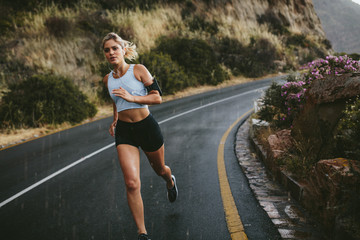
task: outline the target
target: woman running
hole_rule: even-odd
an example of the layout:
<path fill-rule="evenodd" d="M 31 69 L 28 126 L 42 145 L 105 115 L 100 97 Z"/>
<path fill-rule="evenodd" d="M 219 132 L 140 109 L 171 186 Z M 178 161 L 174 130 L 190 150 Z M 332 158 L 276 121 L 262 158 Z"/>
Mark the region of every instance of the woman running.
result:
<path fill-rule="evenodd" d="M 136 46 L 130 42 L 124 40 L 115 33 L 109 33 L 104 38 L 102 44 L 104 53 L 107 60 L 113 67 L 112 71 L 104 77 L 103 82 L 107 87 L 113 102 L 113 121 L 109 129 L 111 136 L 115 136 L 115 141 L 120 164 L 123 174 L 126 187 L 127 197 L 128 204 L 138 229 L 138 240 L 148 240 L 149 238 L 145 227 L 144 216 L 144 208 L 140 190 L 141 186 L 140 179 L 140 159 L 139 146 L 143 150 L 155 172 L 166 181 L 167 192 L 167 196 L 170 202 L 174 202 L 178 194 L 175 177 L 171 174 L 171 169 L 165 165 L 164 154 L 164 145 L 162 133 L 158 124 L 149 111 L 148 105 L 160 104 L 162 102 L 161 91 L 156 80 L 149 72 L 146 67 L 140 64 L 126 64 L 125 59 L 133 60 L 137 57 Z"/>

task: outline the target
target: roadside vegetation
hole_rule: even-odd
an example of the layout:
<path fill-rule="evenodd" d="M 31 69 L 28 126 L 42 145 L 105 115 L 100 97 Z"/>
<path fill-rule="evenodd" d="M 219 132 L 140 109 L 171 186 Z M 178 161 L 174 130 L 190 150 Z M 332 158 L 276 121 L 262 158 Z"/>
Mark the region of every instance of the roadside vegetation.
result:
<path fill-rule="evenodd" d="M 327 75 L 332 75 L 334 76 L 349 73 L 360 72 L 360 59 L 358 55 L 352 55 L 358 58 L 355 60 L 350 57 L 346 56 L 328 56 L 323 59 L 318 59 L 306 64 L 301 74 L 291 74 L 287 77 L 286 82 L 282 84 L 274 83 L 266 91 L 261 101 L 261 109 L 256 113 L 256 117 L 270 124 L 269 129 L 264 130 L 261 134 L 268 136 L 270 132 L 275 132 L 282 129 L 292 129 L 295 120 L 303 108 L 307 99 L 305 94 L 311 87 L 312 82 L 316 79 L 323 79 Z M 334 144 L 333 149 L 328 156 L 330 158 L 344 157 L 356 160 L 360 160 L 360 113 L 359 109 L 360 105 L 360 96 L 348 100 L 345 108 L 337 126 L 335 133 L 332 137 L 334 138 Z M 307 176 L 316 162 L 320 160 L 311 152 L 312 142 L 303 141 L 294 143 L 294 147 L 284 156 L 278 160 L 278 164 L 283 166 L 293 174 L 301 179 Z"/>
<path fill-rule="evenodd" d="M 267 127 L 263 127 L 256 131 L 256 138 L 267 154 L 271 167 L 278 170 L 272 172 L 276 179 L 276 171 L 281 171 L 301 185 L 304 193 L 299 200 L 311 213 L 318 217 L 331 234 L 348 234 L 348 239 L 358 239 L 360 222 L 359 206 L 360 198 L 359 178 L 360 144 L 360 98 L 358 84 L 360 73 L 360 58 L 358 54 L 353 54 L 354 59 L 346 55 L 330 56 L 312 61 L 305 65 L 301 73 L 290 74 L 283 84 L 273 83 L 266 91 L 259 103 L 261 109 L 252 116 L 267 122 Z"/>

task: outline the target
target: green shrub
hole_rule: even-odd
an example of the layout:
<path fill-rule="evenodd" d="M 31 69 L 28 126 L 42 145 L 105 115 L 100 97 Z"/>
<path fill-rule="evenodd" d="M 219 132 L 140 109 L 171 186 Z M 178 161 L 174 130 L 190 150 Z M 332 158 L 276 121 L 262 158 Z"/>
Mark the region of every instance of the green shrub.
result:
<path fill-rule="evenodd" d="M 122 1 L 116 0 L 100 0 L 99 2 L 103 8 L 108 9 L 112 9 L 117 8 L 127 10 L 133 10 L 137 8 L 139 8 L 142 10 L 149 10 L 154 8 L 157 4 L 162 3 L 168 3 L 177 2 L 181 4 L 182 0 L 120 0 Z"/>
<path fill-rule="evenodd" d="M 118 31 L 117 32 L 122 39 L 125 39 L 131 42 L 133 42 L 134 36 L 135 38 L 135 33 L 134 29 L 130 26 L 123 25 L 118 27 Z"/>
<path fill-rule="evenodd" d="M 5 94 L 0 105 L 0 119 L 2 127 L 37 127 L 46 124 L 59 124 L 64 122 L 77 123 L 89 117 L 93 117 L 97 111 L 94 105 L 88 102 L 87 97 L 68 79 L 63 77 L 52 75 L 35 75 L 20 83 L 9 85 L 10 91 Z"/>
<path fill-rule="evenodd" d="M 247 75 L 245 73 L 247 70 L 247 61 L 246 56 L 251 55 L 250 49 L 244 46 L 239 40 L 226 37 L 217 42 L 217 41 L 213 43 L 217 52 L 218 57 L 220 62 L 230 69 L 233 75 L 237 76 L 241 74 Z"/>
<path fill-rule="evenodd" d="M 6 14 L 2 14 L 2 16 L 0 18 L 0 34 L 3 36 L 14 30 L 14 27 L 15 23 L 18 27 L 20 25 L 19 22 L 18 14 L 10 8 L 0 4 L 0 12 L 3 13 L 8 13 Z"/>
<path fill-rule="evenodd" d="M 0 62 L 0 71 L 4 76 L 5 81 L 7 84 L 11 84 L 23 81 L 28 78 L 32 76 L 36 71 L 36 69 L 34 69 L 28 66 L 26 66 L 23 60 L 9 60 L 5 57 L 1 57 Z M 0 56 L 2 55 L 1 53 Z"/>
<path fill-rule="evenodd" d="M 359 205 L 360 199 L 360 185 L 358 184 L 356 184 L 352 190 L 352 193 L 349 199 L 349 205 L 348 203 L 345 209 L 344 216 L 351 217 L 352 217 L 355 221 L 360 222 L 360 203 Z M 349 162 L 351 174 L 355 175 L 354 178 L 355 179 L 359 179 L 360 177 L 358 172 L 351 163 L 352 162 Z"/>
<path fill-rule="evenodd" d="M 281 96 L 282 90 L 282 86 L 278 84 L 274 81 L 270 86 L 265 92 L 264 96 L 261 100 L 262 107 L 261 108 L 258 113 L 257 113 L 260 119 L 268 122 L 273 126 L 277 127 L 281 127 L 289 124 L 283 120 L 285 118 L 286 114 L 285 99 Z"/>
<path fill-rule="evenodd" d="M 309 47 L 311 45 L 310 41 L 306 39 L 306 35 L 302 34 L 292 34 L 288 36 L 286 42 L 287 46 L 291 45 L 305 47 Z"/>
<path fill-rule="evenodd" d="M 208 43 L 203 40 L 197 39 L 175 38 L 163 38 L 165 37 L 159 39 L 158 46 L 155 50 L 162 53 L 170 55 L 172 60 L 177 62 L 181 66 L 184 68 L 186 74 L 191 77 L 192 82 L 189 84 L 192 86 L 207 84 L 215 85 L 224 81 L 229 78 L 228 74 L 223 70 L 218 62 L 214 51 Z"/>
<path fill-rule="evenodd" d="M 313 167 L 314 165 L 318 160 L 313 151 L 313 145 L 311 141 L 304 139 L 301 140 L 303 141 L 293 141 L 294 146 L 286 153 L 283 159 L 284 164 L 287 170 L 288 170 L 297 177 L 300 178 L 304 179 L 309 173 Z"/>
<path fill-rule="evenodd" d="M 70 32 L 72 28 L 72 24 L 71 23 L 67 18 L 63 17 L 58 17 L 54 16 L 47 19 L 46 19 L 45 23 L 46 29 L 47 27 L 48 32 L 54 36 L 59 38 L 64 37 Z"/>
<path fill-rule="evenodd" d="M 353 59 L 354 60 L 360 61 L 360 54 L 358 53 L 351 53 L 353 54 L 349 54 L 349 57 Z"/>
<path fill-rule="evenodd" d="M 110 32 L 118 31 L 120 33 L 125 37 L 133 37 L 133 32 L 129 29 L 124 26 L 120 29 L 113 25 L 106 15 L 106 11 L 94 11 L 90 12 L 86 11 L 81 11 L 76 20 L 76 27 L 85 34 L 91 39 L 95 42 L 94 47 L 94 51 L 100 59 L 104 56 L 101 46 L 102 40 L 104 36 Z"/>
<path fill-rule="evenodd" d="M 103 77 L 104 77 L 111 71 L 112 67 L 110 67 L 110 64 L 104 61 L 99 63 L 96 70 L 99 75 L 101 76 L 101 80 L 99 82 L 99 86 L 97 92 L 98 98 L 99 98 L 101 102 L 110 103 L 112 102 L 112 100 L 110 96 L 107 88 L 103 82 Z"/>
<path fill-rule="evenodd" d="M 257 17 L 257 22 L 260 24 L 268 23 L 269 26 L 272 33 L 280 35 L 289 33 L 289 30 L 286 28 L 291 25 L 290 24 L 286 17 L 281 14 L 281 12 L 279 12 L 277 16 L 275 13 L 275 12 L 270 9 L 267 9 L 265 13 Z"/>
<path fill-rule="evenodd" d="M 244 46 L 242 43 L 235 39 L 228 38 L 224 38 L 219 41 L 215 41 L 213 44 L 216 50 L 219 57 L 219 61 L 229 68 L 235 76 L 241 74 L 248 77 L 257 77 L 262 76 L 265 74 L 273 72 L 275 70 L 275 66 L 274 61 L 281 58 L 277 51 L 275 47 L 269 40 L 262 38 L 256 39 L 252 37 L 251 42 L 248 46 Z"/>
<path fill-rule="evenodd" d="M 191 81 L 184 71 L 184 68 L 175 62 L 172 61 L 170 56 L 166 54 L 153 52 L 150 52 L 140 55 L 139 62 L 147 67 L 151 74 L 153 74 L 158 80 L 162 90 L 164 94 L 172 94 L 185 88 L 188 87 Z"/>
<path fill-rule="evenodd" d="M 41 2 L 41 0 L 29 0 L 25 1 L 21 0 L 2 0 L 1 4 L 10 9 L 21 11 L 31 11 L 35 9 Z"/>
<path fill-rule="evenodd" d="M 182 7 L 181 13 L 182 19 L 187 19 L 185 18 L 191 15 L 195 12 L 197 7 L 196 6 L 191 0 L 186 0 L 186 1 L 183 8 Z"/>
<path fill-rule="evenodd" d="M 205 20 L 203 16 L 199 16 L 197 15 L 192 18 L 192 19 L 188 21 L 187 25 L 188 25 L 191 31 L 204 31 L 209 33 L 212 35 L 213 35 L 217 34 L 219 30 L 216 22 L 210 22 Z"/>
<path fill-rule="evenodd" d="M 293 121 L 298 115 L 302 109 L 305 103 L 305 99 L 304 95 L 306 90 L 304 87 L 305 86 L 305 82 L 299 80 L 295 74 L 290 74 L 287 78 L 287 82 L 281 85 L 274 82 L 266 91 L 265 94 L 261 100 L 262 107 L 258 113 L 260 119 L 264 120 L 268 122 L 273 126 L 279 128 L 287 128 L 292 126 Z"/>
<path fill-rule="evenodd" d="M 92 12 L 82 11 L 77 20 L 77 23 L 80 29 L 84 30 L 86 33 L 90 33 L 94 34 L 97 38 L 102 39 L 107 33 L 115 31 L 115 27 L 111 22 L 106 16 L 106 12 L 102 11 L 96 11 Z M 100 46 L 100 41 L 98 45 L 96 46 Z"/>
<path fill-rule="evenodd" d="M 274 61 L 278 59 L 281 57 L 277 51 L 276 47 L 267 39 L 265 38 L 260 38 L 255 40 L 251 46 L 250 46 L 252 50 L 252 56 L 250 56 L 250 67 L 251 71 L 250 72 L 250 76 L 252 76 L 256 77 L 261 76 L 265 74 L 273 72 L 275 70 L 275 66 Z"/>
<path fill-rule="evenodd" d="M 203 0 L 201 1 L 205 3 L 209 6 L 212 5 L 214 7 L 223 7 L 228 3 L 232 3 L 232 0 Z"/>
<path fill-rule="evenodd" d="M 344 111 L 344 115 L 341 119 L 338 125 L 337 129 L 336 142 L 337 142 L 336 147 L 336 154 L 352 159 L 356 160 L 360 160 L 360 96 L 357 96 L 357 98 L 348 102 Z"/>
<path fill-rule="evenodd" d="M 326 49 L 328 50 L 332 49 L 332 45 L 330 41 L 327 39 L 323 39 L 322 42 L 325 46 Z"/>

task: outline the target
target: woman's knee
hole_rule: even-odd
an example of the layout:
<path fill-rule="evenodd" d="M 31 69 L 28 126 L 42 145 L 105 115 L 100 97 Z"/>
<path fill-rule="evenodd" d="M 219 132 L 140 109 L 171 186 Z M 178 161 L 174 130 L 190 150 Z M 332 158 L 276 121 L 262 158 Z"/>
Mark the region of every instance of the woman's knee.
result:
<path fill-rule="evenodd" d="M 140 191 L 141 186 L 140 179 L 137 179 L 134 178 L 130 179 L 126 179 L 125 182 L 126 188 L 128 192 L 131 192 Z"/>
<path fill-rule="evenodd" d="M 156 172 L 158 176 L 163 176 L 167 174 L 169 168 L 168 167 L 164 165 L 165 166 L 161 166 L 155 169 L 155 173 Z"/>

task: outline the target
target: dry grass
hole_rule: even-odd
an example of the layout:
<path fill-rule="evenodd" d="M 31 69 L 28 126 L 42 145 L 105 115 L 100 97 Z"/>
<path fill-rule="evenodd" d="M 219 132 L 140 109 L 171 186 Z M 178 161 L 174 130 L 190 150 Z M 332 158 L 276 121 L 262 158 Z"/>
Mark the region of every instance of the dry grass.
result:
<path fill-rule="evenodd" d="M 51 69 L 56 74 L 69 75 L 70 72 L 71 75 L 87 77 L 91 74 L 91 66 L 95 65 L 97 62 L 91 60 L 97 58 L 91 50 L 95 47 L 93 42 L 89 39 L 77 37 L 70 40 L 72 41 L 60 41 L 54 37 L 50 36 L 40 37 L 36 39 L 25 39 L 21 54 L 25 57 L 27 64 L 32 67 L 36 67 L 42 69 Z M 84 61 L 79 67 L 78 63 L 79 61 Z"/>
<path fill-rule="evenodd" d="M 76 28 L 72 29 L 68 36 L 60 39 L 50 35 L 45 25 L 46 19 L 53 17 L 63 17 L 70 21 L 69 25 L 75 25 L 75 19 L 80 15 L 81 11 L 90 11 L 96 7 L 83 1 L 79 4 L 77 8 L 71 8 L 60 9 L 53 4 L 35 12 L 29 12 L 24 18 L 23 26 L 15 28 L 15 32 L 11 33 L 11 37 L 7 40 L 8 42 L 20 40 L 18 44 L 12 48 L 8 49 L 7 56 L 10 59 L 18 60 L 30 68 L 37 69 L 38 73 L 47 72 L 57 74 L 71 78 L 76 85 L 80 86 L 81 90 L 85 92 L 92 101 L 97 100 L 93 97 L 96 96 L 94 85 L 101 79 L 92 72 L 100 61 L 94 50 L 96 42 L 89 38 L 81 35 L 77 33 Z"/>
<path fill-rule="evenodd" d="M 258 131 L 257 135 L 257 139 L 264 147 L 268 147 L 269 143 L 268 145 L 268 140 L 269 136 L 274 134 L 275 132 L 275 130 L 269 127 L 263 127 L 265 128 L 262 128 Z"/>
<path fill-rule="evenodd" d="M 209 91 L 239 84 L 248 82 L 255 81 L 258 79 L 256 78 L 235 77 L 232 78 L 216 86 L 210 85 L 206 85 L 199 87 L 190 87 L 185 89 L 181 91 L 179 91 L 172 95 L 168 95 L 163 97 L 163 101 L 168 101 L 193 95 L 203 93 Z"/>
<path fill-rule="evenodd" d="M 67 129 L 83 124 L 103 118 L 107 117 L 112 115 L 112 105 L 106 106 L 98 106 L 98 112 L 95 117 L 91 118 L 92 119 L 87 119 L 80 123 L 76 125 L 72 125 L 68 123 L 64 123 L 59 125 L 47 125 L 39 128 L 15 129 L 0 130 L 0 149 L 9 147 L 18 144 L 31 140 L 51 134 Z"/>
<path fill-rule="evenodd" d="M 138 48 L 139 53 L 145 52 L 155 46 L 155 42 L 158 37 L 171 35 L 193 37 L 207 39 L 211 37 L 229 37 L 239 40 L 243 45 L 247 45 L 251 38 L 267 38 L 277 50 L 286 54 L 287 59 L 294 54 L 286 50 L 280 36 L 273 35 L 266 24 L 259 25 L 256 18 L 264 13 L 269 6 L 266 1 L 255 0 L 253 1 L 235 1 L 222 7 L 209 8 L 209 6 L 201 2 L 195 1 L 196 9 L 196 15 L 202 16 L 208 21 L 217 21 L 219 32 L 213 36 L 203 31 L 191 32 L 181 16 L 182 6 L 175 4 L 169 5 L 165 4 L 148 11 L 142 11 L 138 9 L 130 11 L 115 9 L 107 10 L 103 17 L 110 21 L 112 26 L 119 30 L 126 28 L 132 29 L 134 36 L 134 41 Z M 99 10 L 100 6 L 87 0 L 82 0 L 72 8 L 59 8 L 55 5 L 51 4 L 25 16 L 23 26 L 16 29 L 8 41 L 20 40 L 21 44 L 9 50 L 8 55 L 9 59 L 25 60 L 25 65 L 38 69 L 67 76 L 77 81 L 84 79 L 91 79 L 87 85 L 83 84 L 89 97 L 94 94 L 90 89 L 98 79 L 94 78 L 95 73 L 93 71 L 101 59 L 97 56 L 95 51 L 97 42 L 75 27 L 71 30 L 70 36 L 60 39 L 50 36 L 45 24 L 46 20 L 52 16 L 66 18 L 74 27 L 78 18 L 85 13 L 91 14 Z M 290 26 L 290 31 L 303 32 L 295 23 Z M 287 12 L 292 12 L 291 7 L 286 7 Z"/>
<path fill-rule="evenodd" d="M 37 68 L 64 75 L 69 75 L 76 79 L 87 78 L 91 73 L 91 69 L 97 64 L 99 60 L 94 51 L 95 45 L 93 39 L 89 39 L 86 35 L 80 35 L 76 33 L 76 29 L 71 33 L 71 37 L 60 39 L 49 36 L 45 24 L 47 18 L 54 17 L 64 17 L 74 25 L 78 16 L 87 11 L 92 12 L 96 10 L 97 6 L 86 1 L 82 1 L 74 8 L 59 9 L 56 5 L 51 5 L 33 13 L 29 13 L 24 19 L 24 26 L 16 29 L 12 37 L 14 39 L 21 39 L 23 44 L 9 51 L 9 57 L 17 59 L 25 59 L 26 65 Z M 115 9 L 107 11 L 107 19 L 117 28 L 131 27 L 134 31 L 134 40 L 140 53 L 148 50 L 155 45 L 155 42 L 158 37 L 166 35 L 181 35 L 204 38 L 203 32 L 191 32 L 187 27 L 181 17 L 181 7 L 177 5 L 163 5 L 149 11 L 141 11 L 137 9 L 133 11 L 123 11 Z M 263 37 L 269 39 L 277 48 L 281 46 L 281 42 L 277 37 L 270 33 L 266 26 L 259 26 L 255 19 L 247 18 L 240 18 L 234 8 L 230 9 L 216 8 L 208 9 L 204 6 L 199 6 L 203 14 L 217 22 L 219 30 L 218 37 L 229 37 L 237 39 L 244 44 L 248 44 L 251 37 Z M 80 61 L 82 66 L 77 66 Z"/>
<path fill-rule="evenodd" d="M 84 0 L 72 8 L 59 9 L 56 5 L 51 4 L 25 16 L 23 26 L 17 28 L 8 41 L 20 40 L 21 44 L 7 50 L 7 54 L 10 59 L 25 61 L 25 65 L 35 69 L 39 72 L 49 72 L 69 77 L 86 93 L 90 100 L 96 102 L 96 90 L 97 82 L 101 79 L 94 72 L 99 62 L 103 60 L 95 52 L 98 42 L 83 33 L 77 32 L 75 27 L 68 36 L 59 39 L 50 35 L 45 25 L 46 19 L 56 16 L 66 18 L 72 25 L 76 25 L 76 19 L 85 12 L 92 13 L 100 8 L 94 3 Z M 139 53 L 147 51 L 154 47 L 156 39 L 161 36 L 174 35 L 205 39 L 212 37 L 207 33 L 202 31 L 196 32 L 191 32 L 181 17 L 182 8 L 177 4 L 159 6 L 149 11 L 142 11 L 138 9 L 131 11 L 126 11 L 115 9 L 106 11 L 105 17 L 118 29 L 129 28 L 134 31 L 134 41 L 138 48 Z M 237 39 L 245 45 L 249 43 L 251 38 L 266 38 L 277 48 L 279 52 L 283 52 L 281 40 L 276 36 L 270 33 L 265 25 L 259 26 L 255 19 L 250 16 L 252 11 L 261 13 L 264 9 L 251 6 L 226 6 L 226 8 L 209 8 L 201 3 L 196 3 L 198 8 L 196 13 L 217 22 L 219 31 L 215 37 L 229 37 Z M 241 12 L 248 8 L 250 12 Z"/>
<path fill-rule="evenodd" d="M 165 35 L 169 35 L 173 33 L 175 26 L 180 25 L 182 21 L 180 13 L 181 9 L 177 5 L 170 7 L 168 6 L 158 7 L 152 10 L 145 12 L 138 10 L 126 12 L 117 10 L 112 11 L 108 11 L 108 18 L 111 20 L 113 25 L 121 27 L 129 26 L 134 29 L 135 37 L 135 42 L 140 52 L 148 51 L 151 48 L 155 46 L 155 40 L 159 37 Z"/>

